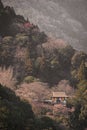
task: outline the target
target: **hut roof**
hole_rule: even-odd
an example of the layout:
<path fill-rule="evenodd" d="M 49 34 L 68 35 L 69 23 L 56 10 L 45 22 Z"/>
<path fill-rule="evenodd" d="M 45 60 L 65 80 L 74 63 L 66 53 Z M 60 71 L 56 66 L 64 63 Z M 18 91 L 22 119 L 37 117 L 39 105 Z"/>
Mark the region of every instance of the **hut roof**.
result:
<path fill-rule="evenodd" d="M 52 98 L 53 97 L 68 97 L 65 92 L 53 92 Z"/>

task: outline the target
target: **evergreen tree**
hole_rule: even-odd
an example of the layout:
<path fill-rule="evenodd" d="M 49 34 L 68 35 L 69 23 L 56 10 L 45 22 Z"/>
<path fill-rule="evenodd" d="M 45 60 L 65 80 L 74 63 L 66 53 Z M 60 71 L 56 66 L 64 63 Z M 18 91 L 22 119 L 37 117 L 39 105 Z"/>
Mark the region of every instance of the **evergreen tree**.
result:
<path fill-rule="evenodd" d="M 83 129 L 87 128 L 87 80 L 85 80 L 81 81 L 78 85 L 78 90 L 76 92 L 75 96 L 71 102 L 73 102 L 71 104 L 73 105 L 75 110 L 73 111 L 75 112 L 71 112 L 70 115 L 69 122 L 70 124 L 69 125 L 75 130 L 85 130 Z"/>
<path fill-rule="evenodd" d="M 79 81 L 86 79 L 85 78 L 85 65 L 84 61 L 82 61 L 80 67 L 79 66 L 77 77 Z"/>

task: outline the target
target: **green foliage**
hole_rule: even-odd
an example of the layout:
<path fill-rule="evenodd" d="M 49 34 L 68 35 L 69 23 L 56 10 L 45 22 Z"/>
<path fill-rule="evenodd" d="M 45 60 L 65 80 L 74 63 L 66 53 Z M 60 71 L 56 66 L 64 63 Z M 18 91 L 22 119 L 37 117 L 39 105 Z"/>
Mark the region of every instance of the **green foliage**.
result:
<path fill-rule="evenodd" d="M 42 117 L 38 119 L 36 119 L 36 126 L 37 130 L 56 130 L 54 123 L 54 121 L 48 117 L 42 116 L 44 117 Z M 38 127 L 37 128 L 37 126 L 38 126 Z"/>
<path fill-rule="evenodd" d="M 22 101 L 17 97 L 16 97 L 15 93 L 5 87 L 4 88 L 1 84 L 0 87 L 0 129 L 5 130 L 26 130 L 26 126 L 27 127 L 29 128 L 27 129 L 34 130 L 33 125 L 34 125 L 34 115 L 32 111 L 31 107 L 27 102 L 23 101 Z M 32 121 L 33 123 L 31 123 L 31 119 Z"/>
<path fill-rule="evenodd" d="M 79 69 L 77 68 L 80 67 L 80 66 L 83 60 L 84 62 L 87 56 L 87 54 L 86 54 L 83 52 L 75 52 L 75 54 L 73 55 L 71 63 L 72 63 L 72 67 L 75 69 Z"/>
<path fill-rule="evenodd" d="M 16 96 L 14 92 L 7 88 L 2 86 L 1 84 L 0 86 L 0 129 L 3 130 L 56 130 L 55 125 L 54 126 L 55 122 L 53 120 L 48 117 L 44 117 L 44 116 L 40 118 L 35 118 L 35 117 L 32 111 L 30 104 L 26 101 L 20 100 L 20 98 Z"/>
<path fill-rule="evenodd" d="M 32 30 L 32 32 L 30 36 L 30 39 L 31 41 L 34 45 L 41 44 L 47 41 L 47 37 L 44 32 L 39 32 L 39 30 L 35 31 Z"/>
<path fill-rule="evenodd" d="M 15 42 L 16 43 L 21 46 L 25 46 L 29 44 L 29 39 L 27 35 L 25 34 L 20 34 L 20 33 L 16 35 Z"/>
<path fill-rule="evenodd" d="M 12 44 L 13 42 L 13 37 L 11 36 L 7 36 L 5 37 L 4 37 L 2 41 L 3 43 L 4 45 L 4 43 L 7 44 Z"/>
<path fill-rule="evenodd" d="M 40 79 L 40 81 L 48 82 L 51 85 L 57 84 L 60 80 L 65 79 L 71 80 L 72 83 L 73 81 L 73 85 L 76 86 L 76 82 L 77 84 L 79 78 L 81 78 L 81 70 L 80 66 L 82 61 L 86 61 L 86 59 L 87 55 L 84 53 L 75 51 L 70 45 L 67 45 L 61 48 L 54 49 L 50 50 L 50 46 L 49 48 L 45 48 L 43 44 L 50 44 L 47 42 L 49 42 L 48 38 L 44 32 L 40 32 L 39 27 L 32 24 L 32 27 L 31 27 L 24 29 L 24 26 L 28 21 L 25 20 L 23 16 L 17 15 L 15 14 L 14 9 L 8 6 L 4 8 L 2 2 L 0 11 L 1 13 L 0 17 L 1 21 L 0 22 L 0 34 L 3 36 L 0 42 L 1 46 L 0 47 L 0 66 L 4 66 L 7 67 L 12 66 L 14 75 L 18 81 L 18 83 L 22 82 L 24 78 L 30 75 L 32 75 L 35 77 Z M 38 48 L 39 45 L 39 50 Z M 79 71 L 78 69 L 79 67 Z"/>
<path fill-rule="evenodd" d="M 74 53 L 74 49 L 69 45 L 68 45 L 62 49 L 59 50 L 60 54 L 60 60 L 63 66 L 64 65 L 67 69 L 69 67 L 71 63 L 71 59 Z"/>
<path fill-rule="evenodd" d="M 58 68 L 59 67 L 60 69 L 59 61 L 58 60 L 54 58 L 51 62 L 51 68 Z"/>
<path fill-rule="evenodd" d="M 79 81 L 87 79 L 87 73 L 86 60 L 86 54 L 85 54 L 81 52 L 79 54 L 78 52 L 76 53 L 75 54 L 72 59 L 71 64 L 72 62 L 71 76 L 71 81 L 73 85 L 73 86 L 77 86 L 76 85 Z"/>
<path fill-rule="evenodd" d="M 30 83 L 34 82 L 35 78 L 32 76 L 28 76 L 24 78 L 24 82 L 29 83 Z"/>
<path fill-rule="evenodd" d="M 73 101 L 72 105 L 74 105 L 75 111 L 74 112 L 70 114 L 70 126 L 74 128 L 76 130 L 84 130 L 87 126 L 87 80 L 83 80 L 85 81 L 81 81 L 78 85 L 78 89 L 74 98 Z"/>
<path fill-rule="evenodd" d="M 85 75 L 85 64 L 83 60 L 79 68 L 78 72 L 77 77 L 79 81 L 84 80 L 86 76 Z"/>

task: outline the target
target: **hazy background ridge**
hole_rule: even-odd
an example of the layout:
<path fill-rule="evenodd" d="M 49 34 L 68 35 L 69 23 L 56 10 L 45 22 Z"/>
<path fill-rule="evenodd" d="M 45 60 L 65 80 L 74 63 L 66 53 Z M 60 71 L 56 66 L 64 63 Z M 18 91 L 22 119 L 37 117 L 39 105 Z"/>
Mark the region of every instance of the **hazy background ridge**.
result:
<path fill-rule="evenodd" d="M 16 13 L 20 14 L 25 16 L 25 18 L 29 17 L 29 20 L 35 24 L 37 24 L 40 28 L 41 30 L 46 32 L 47 34 L 56 38 L 64 39 L 66 41 L 70 44 L 75 48 L 79 50 L 84 50 L 86 53 L 87 49 L 87 1 L 85 0 L 2 0 L 2 1 L 5 5 L 9 5 L 14 7 L 16 11 Z"/>

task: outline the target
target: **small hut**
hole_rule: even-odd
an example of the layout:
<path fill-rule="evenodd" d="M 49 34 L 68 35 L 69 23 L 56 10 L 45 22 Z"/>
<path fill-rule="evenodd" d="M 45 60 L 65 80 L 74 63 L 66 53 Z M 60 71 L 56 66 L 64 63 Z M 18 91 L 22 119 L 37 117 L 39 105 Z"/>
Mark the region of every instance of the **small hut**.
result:
<path fill-rule="evenodd" d="M 53 92 L 52 98 L 52 102 L 57 103 L 57 102 L 61 102 L 67 99 L 68 97 L 68 95 L 64 92 Z"/>

